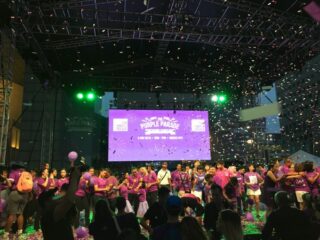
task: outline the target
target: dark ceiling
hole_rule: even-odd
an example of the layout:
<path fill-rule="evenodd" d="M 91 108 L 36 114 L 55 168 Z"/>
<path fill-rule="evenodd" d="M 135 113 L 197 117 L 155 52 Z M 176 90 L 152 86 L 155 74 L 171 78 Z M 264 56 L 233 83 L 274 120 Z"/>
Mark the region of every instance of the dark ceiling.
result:
<path fill-rule="evenodd" d="M 318 53 L 320 49 L 320 27 L 302 9 L 309 1 L 265 0 L 128 0 L 49 1 L 30 1 L 26 4 L 19 3 L 10 6 L 15 15 L 10 20 L 18 35 L 17 44 L 24 56 L 34 63 L 34 70 L 49 78 L 59 78 L 59 84 L 68 87 L 91 87 L 106 90 L 155 91 L 184 92 L 207 92 L 221 90 L 236 94 L 245 94 L 260 86 L 272 83 L 287 72 L 300 69 L 306 61 Z"/>

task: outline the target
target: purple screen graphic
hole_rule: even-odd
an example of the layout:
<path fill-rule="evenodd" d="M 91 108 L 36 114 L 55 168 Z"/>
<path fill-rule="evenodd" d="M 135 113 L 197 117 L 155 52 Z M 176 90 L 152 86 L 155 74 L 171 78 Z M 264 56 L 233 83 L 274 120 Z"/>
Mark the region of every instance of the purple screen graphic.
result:
<path fill-rule="evenodd" d="M 183 111 L 161 110 L 110 110 L 109 115 L 109 140 L 108 157 L 109 161 L 128 161 L 183 160 L 211 160 L 210 147 L 210 142 L 208 120 L 208 111 Z"/>

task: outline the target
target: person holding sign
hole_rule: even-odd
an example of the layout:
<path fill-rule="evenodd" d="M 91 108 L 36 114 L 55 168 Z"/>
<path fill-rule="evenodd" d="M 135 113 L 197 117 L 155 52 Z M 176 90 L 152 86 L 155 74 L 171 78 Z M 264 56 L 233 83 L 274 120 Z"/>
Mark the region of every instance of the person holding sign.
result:
<path fill-rule="evenodd" d="M 255 168 L 253 164 L 250 164 L 248 167 L 248 171 L 245 173 L 244 178 L 245 183 L 247 187 L 247 192 L 248 198 L 252 200 L 255 204 L 256 210 L 256 214 L 258 218 L 260 217 L 259 212 L 259 207 L 261 191 L 260 186 L 261 185 L 263 184 L 263 180 L 261 176 L 257 173 L 255 172 Z M 252 211 L 252 204 L 250 204 L 249 210 Z"/>

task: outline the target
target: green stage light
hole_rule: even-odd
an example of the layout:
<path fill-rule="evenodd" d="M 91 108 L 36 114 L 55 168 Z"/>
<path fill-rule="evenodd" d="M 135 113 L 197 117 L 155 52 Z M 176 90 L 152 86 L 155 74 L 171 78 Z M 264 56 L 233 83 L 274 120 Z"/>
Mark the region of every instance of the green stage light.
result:
<path fill-rule="evenodd" d="M 218 96 L 217 95 L 213 95 L 212 97 L 212 101 L 215 102 L 219 101 L 218 100 Z"/>
<path fill-rule="evenodd" d="M 76 98 L 79 100 L 82 100 L 84 98 L 84 94 L 80 92 L 76 94 Z"/>
<path fill-rule="evenodd" d="M 96 97 L 95 93 L 91 92 L 88 92 L 86 97 L 88 101 L 93 101 Z"/>
<path fill-rule="evenodd" d="M 219 102 L 224 103 L 226 100 L 226 96 L 222 95 L 220 96 L 219 97 Z"/>

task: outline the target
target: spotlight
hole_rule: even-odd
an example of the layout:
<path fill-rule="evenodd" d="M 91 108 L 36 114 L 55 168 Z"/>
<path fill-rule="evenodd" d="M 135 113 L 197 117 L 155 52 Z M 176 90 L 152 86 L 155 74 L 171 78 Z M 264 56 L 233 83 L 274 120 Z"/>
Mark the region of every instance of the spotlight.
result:
<path fill-rule="evenodd" d="M 79 100 L 82 100 L 84 98 L 84 94 L 80 92 L 76 94 L 76 98 Z"/>
<path fill-rule="evenodd" d="M 86 96 L 87 100 L 90 101 L 91 101 L 95 100 L 96 96 L 95 93 L 92 92 L 88 92 Z"/>
<path fill-rule="evenodd" d="M 218 97 L 217 95 L 213 95 L 212 97 L 212 101 L 215 102 L 217 102 L 219 98 Z"/>

